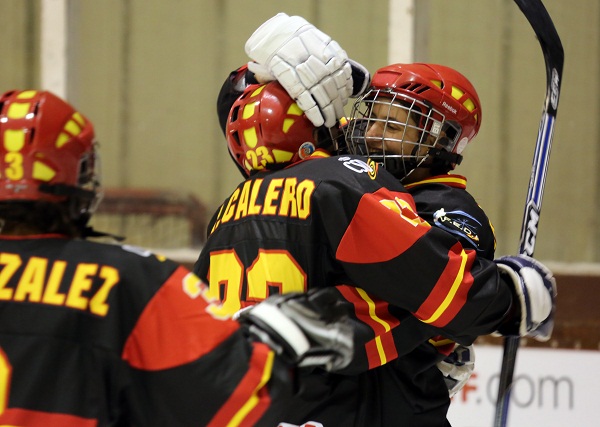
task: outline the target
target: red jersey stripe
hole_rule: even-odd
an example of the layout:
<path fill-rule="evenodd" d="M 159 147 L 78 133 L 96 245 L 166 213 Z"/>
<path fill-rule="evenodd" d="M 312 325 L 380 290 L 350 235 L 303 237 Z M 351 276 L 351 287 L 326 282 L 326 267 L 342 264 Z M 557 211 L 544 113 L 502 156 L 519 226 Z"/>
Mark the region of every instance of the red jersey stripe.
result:
<path fill-rule="evenodd" d="M 467 302 L 467 296 L 469 291 L 474 283 L 474 279 L 470 273 L 472 264 L 474 261 L 476 254 L 474 250 L 466 250 L 467 257 L 466 264 L 462 283 L 458 289 L 454 297 L 444 312 L 434 324 L 440 327 L 445 326 L 454 319 L 454 318 Z"/>
<path fill-rule="evenodd" d="M 160 370 L 178 366 L 195 360 L 208 353 L 231 335 L 239 326 L 237 322 L 217 320 L 206 311 L 208 304 L 204 297 L 207 288 L 200 280 L 180 266 L 159 290 L 145 308 L 132 332 L 128 338 L 123 349 L 122 358 L 135 368 L 146 370 Z"/>
<path fill-rule="evenodd" d="M 358 320 L 367 325 L 374 331 L 375 338 L 365 344 L 365 349 L 369 364 L 369 368 L 380 366 L 397 357 L 397 350 L 391 332 L 393 328 L 400 324 L 400 321 L 389 313 L 388 308 L 389 306 L 387 302 L 373 298 L 363 290 L 359 288 L 343 285 L 336 287 L 347 301 L 353 304 L 355 308 L 355 314 Z"/>
<path fill-rule="evenodd" d="M 53 413 L 15 408 L 7 408 L 0 416 L 0 425 L 5 426 L 49 427 L 97 427 L 97 420 L 93 419 L 84 418 L 73 415 L 57 413 Z"/>
<path fill-rule="evenodd" d="M 362 264 L 384 262 L 399 256 L 407 250 L 432 227 L 426 222 L 417 216 L 413 200 L 407 193 L 392 192 L 386 189 L 381 189 L 376 192 L 363 195 L 352 219 L 336 251 L 336 258 L 342 261 Z M 371 249 L 365 252 L 365 246 Z"/>
<path fill-rule="evenodd" d="M 389 331 L 400 323 L 398 319 L 390 314 L 388 310 L 389 304 L 386 302 L 372 297 L 362 289 L 350 286 L 342 285 L 336 287 L 344 297 L 347 300 L 354 305 L 356 318 L 371 327 L 376 334 L 381 334 Z"/>
<path fill-rule="evenodd" d="M 256 343 L 254 349 L 249 365 L 247 373 L 239 383 L 229 398 L 216 414 L 207 427 L 238 427 L 253 426 L 268 408 L 271 401 L 266 385 L 270 378 L 274 359 L 274 353 L 267 345 L 260 343 Z"/>
<path fill-rule="evenodd" d="M 434 346 L 438 352 L 447 356 L 452 353 L 456 345 L 456 344 L 453 340 L 447 339 L 441 336 L 437 336 L 427 341 Z"/>
<path fill-rule="evenodd" d="M 425 323 L 429 323 L 438 327 L 442 327 L 452 320 L 460 308 L 465 304 L 468 291 L 473 283 L 473 279 L 469 272 L 470 268 L 475 256 L 475 252 L 471 250 L 465 251 L 458 243 L 451 248 L 448 254 L 450 260 L 432 291 L 424 302 L 414 314 Z"/>
<path fill-rule="evenodd" d="M 388 361 L 396 359 L 398 355 L 393 336 L 391 330 L 381 335 L 377 336 L 372 340 L 366 343 L 365 347 L 369 366 L 370 369 L 386 364 Z"/>

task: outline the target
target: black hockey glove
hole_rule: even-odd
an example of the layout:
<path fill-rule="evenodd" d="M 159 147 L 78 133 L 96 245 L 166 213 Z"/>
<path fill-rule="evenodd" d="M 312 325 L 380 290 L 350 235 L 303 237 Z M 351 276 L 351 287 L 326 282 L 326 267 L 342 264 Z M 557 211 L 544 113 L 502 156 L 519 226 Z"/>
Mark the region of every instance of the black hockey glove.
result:
<path fill-rule="evenodd" d="M 253 338 L 270 346 L 278 355 L 291 364 L 300 367 L 321 367 L 329 371 L 341 370 L 349 364 L 353 356 L 353 333 L 345 309 L 341 309 L 334 291 L 326 288 L 305 293 L 290 293 L 282 295 L 275 295 L 256 305 L 243 310 L 237 316 L 239 322 L 247 326 Z"/>

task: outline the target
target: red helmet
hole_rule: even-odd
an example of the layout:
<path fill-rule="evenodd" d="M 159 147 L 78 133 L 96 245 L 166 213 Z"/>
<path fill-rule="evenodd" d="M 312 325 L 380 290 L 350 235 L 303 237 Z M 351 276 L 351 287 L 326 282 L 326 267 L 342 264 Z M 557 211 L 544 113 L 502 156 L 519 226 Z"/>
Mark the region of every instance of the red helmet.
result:
<path fill-rule="evenodd" d="M 315 151 L 317 145 L 314 133 L 315 127 L 306 117 L 303 112 L 280 84 L 275 81 L 262 85 L 249 85 L 231 107 L 226 126 L 226 134 L 229 151 L 245 176 L 249 176 L 252 171 L 261 170 L 277 165 L 285 166 L 307 157 Z"/>
<path fill-rule="evenodd" d="M 374 74 L 369 91 L 355 101 L 352 111 L 351 120 L 347 133 L 349 148 L 352 153 L 369 155 L 377 161 L 377 156 L 398 178 L 404 178 L 417 167 L 438 167 L 446 171 L 453 169 L 462 159 L 461 154 L 468 142 L 475 137 L 481 125 L 481 105 L 475 89 L 465 76 L 453 69 L 442 65 L 419 63 L 411 64 L 394 64 L 381 68 Z M 389 135 L 394 126 L 404 128 L 412 128 L 418 131 L 419 138 L 410 140 L 402 137 L 388 138 L 385 131 Z M 391 111 L 392 107 L 406 110 L 406 122 L 395 122 L 394 118 L 380 114 L 373 114 L 374 111 Z M 406 145 L 400 154 L 392 154 L 381 149 L 383 141 L 391 141 Z M 380 122 L 380 131 L 376 138 L 368 134 L 370 129 L 376 122 Z M 374 146 L 370 139 L 379 141 L 377 152 L 369 152 L 369 146 Z"/>
<path fill-rule="evenodd" d="M 19 91 L 13 90 L 0 95 L 0 202 L 9 201 L 41 201 L 60 202 L 72 199 L 77 200 L 79 212 L 73 215 L 92 214 L 101 196 L 93 124 L 70 105 L 50 92 L 31 90 Z"/>

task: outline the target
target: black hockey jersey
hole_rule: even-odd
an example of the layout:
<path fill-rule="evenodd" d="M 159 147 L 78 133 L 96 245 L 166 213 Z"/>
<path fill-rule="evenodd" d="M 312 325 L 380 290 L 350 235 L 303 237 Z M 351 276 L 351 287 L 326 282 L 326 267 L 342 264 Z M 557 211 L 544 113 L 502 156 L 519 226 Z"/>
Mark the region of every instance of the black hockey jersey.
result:
<path fill-rule="evenodd" d="M 401 346 L 419 333 L 427 333 L 427 329 L 412 317 L 397 317 L 403 320 L 394 323 L 394 309 L 383 302 L 374 300 L 371 307 L 377 307 L 380 323 L 373 322 L 373 316 L 362 315 L 365 325 L 372 325 L 374 334 L 372 340 L 366 343 L 367 348 L 373 349 L 368 355 L 370 368 L 384 363 L 389 359 L 395 359 L 384 365 L 360 374 L 355 388 L 362 397 L 357 402 L 355 425 L 407 426 L 432 427 L 449 425 L 446 416 L 449 403 L 448 394 L 436 364 L 454 347 L 454 342 L 438 335 L 425 340 L 413 350 L 402 355 Z M 474 199 L 466 190 L 466 179 L 458 175 L 441 175 L 407 185 L 407 189 L 414 198 L 419 215 L 432 225 L 450 233 L 459 239 L 464 247 L 475 249 L 479 257 L 493 259 L 495 248 L 495 238 L 493 228 L 487 216 Z M 343 291 L 349 301 L 355 301 L 356 313 L 361 312 L 361 305 L 356 304 L 357 298 L 351 299 L 358 292 L 350 288 Z M 319 407 L 310 415 L 317 419 L 329 419 L 330 415 L 323 407 Z M 392 329 L 390 334 L 384 331 L 377 334 L 375 328 L 385 321 Z M 363 306 L 362 313 L 368 312 Z"/>
<path fill-rule="evenodd" d="M 474 199 L 466 190 L 466 179 L 458 175 L 443 175 L 405 186 L 416 203 L 418 214 L 433 226 L 447 232 L 462 243 L 463 247 L 475 250 L 481 263 L 487 264 L 493 259 L 495 250 L 495 237 L 493 228 L 487 216 Z M 416 327 L 421 330 L 422 322 L 407 321 L 407 313 L 360 290 L 349 287 L 338 286 L 338 290 L 354 305 L 354 310 L 358 318 L 367 325 L 372 333 L 370 337 L 363 335 L 365 350 L 364 354 L 359 353 L 353 363 L 348 367 L 347 371 L 360 372 L 366 368 L 371 369 L 386 363 L 404 353 L 402 347 L 406 345 L 409 336 L 415 336 L 415 331 L 409 330 Z M 445 338 L 427 336 L 425 341 L 429 341 L 438 348 L 442 356 L 453 347 L 453 343 Z M 467 328 L 462 337 L 454 336 L 464 344 L 470 344 L 483 330 L 470 335 Z M 489 289 L 496 289 L 503 286 L 496 275 L 490 275 Z M 426 329 L 435 336 L 440 333 L 439 329 Z M 405 319 L 401 327 L 399 319 Z"/>
<path fill-rule="evenodd" d="M 240 185 L 220 207 L 209 225 L 210 235 L 193 270 L 201 277 L 209 281 L 209 295 L 220 300 L 223 314 L 231 314 L 276 292 L 305 291 L 310 288 L 346 284 L 359 287 L 411 313 L 422 322 L 445 330 L 450 335 L 462 336 L 470 331 L 475 335 L 493 331 L 497 321 L 506 310 L 511 301 L 509 289 L 490 287 L 488 281 L 497 274 L 494 264 L 476 260 L 475 251 L 462 247 L 451 234 L 431 225 L 417 216 L 412 198 L 395 178 L 373 163 L 369 166 L 359 156 L 317 157 L 313 157 L 279 171 L 255 174 Z"/>
<path fill-rule="evenodd" d="M 276 384 L 290 387 L 288 368 L 280 365 L 269 348 L 259 343 L 251 344 L 236 321 L 217 319 L 205 299 L 206 288 L 195 275 L 173 262 L 140 249 L 69 239 L 55 234 L 25 238 L 1 236 L 0 244 L 0 424 L 31 427 L 140 426 L 253 426 L 262 415 L 272 400 L 287 393 Z"/>
<path fill-rule="evenodd" d="M 424 238 L 411 241 L 398 259 L 377 260 L 376 251 L 394 247 L 393 238 L 404 238 L 375 211 L 365 214 L 375 203 L 362 210 L 357 207 L 384 188 L 403 194 L 399 199 L 407 211 L 414 213 L 415 207 L 397 180 L 386 173 L 372 181 L 341 176 L 333 178 L 334 164 L 350 160 L 366 171 L 378 167 L 372 162 L 368 169 L 359 158 L 347 156 L 343 159 L 316 162 L 311 169 L 290 167 L 291 176 L 314 178 L 321 192 L 318 200 L 332 198 L 328 203 L 311 202 L 320 208 L 296 230 L 281 217 L 243 219 L 228 233 L 212 228 L 219 237 L 211 236 L 195 268 L 201 275 L 209 273 L 208 266 L 216 260 L 229 258 L 239 265 L 235 275 L 235 289 L 240 291 L 241 298 L 229 290 L 229 279 L 220 282 L 218 291 L 214 287 L 212 295 L 225 301 L 240 300 L 239 307 L 256 301 L 247 290 L 257 283 L 256 266 L 267 269 L 270 261 L 262 254 L 284 248 L 284 252 L 302 253 L 299 261 L 286 264 L 307 268 L 295 277 L 304 277 L 308 287 L 337 285 L 338 292 L 354 307 L 356 337 L 356 359 L 341 375 L 313 372 L 301 377 L 299 395 L 287 412 L 289 421 L 299 423 L 311 419 L 330 425 L 379 426 L 430 426 L 447 425 L 446 414 L 449 401 L 446 387 L 436 364 L 454 347 L 454 341 L 438 336 L 441 324 L 413 316 L 406 305 L 393 306 L 365 290 L 377 293 L 384 287 L 402 296 L 422 290 L 440 303 L 439 315 L 451 303 L 463 280 L 472 284 L 468 271 L 475 276 L 475 287 L 464 293 L 477 300 L 481 294 L 488 301 L 477 321 L 467 320 L 473 313 L 464 299 L 455 306 L 457 320 L 453 338 L 467 345 L 479 335 L 489 333 L 510 304 L 509 292 L 500 281 L 491 262 L 495 240 L 492 228 L 484 213 L 464 189 L 464 178 L 455 176 L 441 177 L 412 186 L 409 190 L 416 203 L 416 210 L 425 221 L 418 218 L 416 228 L 426 227 L 425 220 L 437 228 Z M 480 259 L 471 265 L 472 259 L 464 265 L 466 276 L 460 272 L 446 294 L 436 294 L 429 281 L 437 281 L 436 275 L 448 270 L 438 267 L 429 251 L 438 244 L 450 248 L 458 239 L 473 257 L 477 254 Z M 230 74 L 219 95 L 218 108 L 219 119 L 223 130 L 230 106 L 243 89 L 247 75 L 244 67 Z M 328 231 L 352 238 L 354 257 L 349 264 L 337 258 L 339 239 L 307 239 L 308 235 L 325 236 Z M 255 249 L 262 263 L 238 257 L 234 247 L 243 240 L 246 247 L 268 245 L 272 250 Z M 268 283 L 266 293 L 286 290 L 275 280 Z M 402 281 L 401 277 L 413 285 L 412 290 L 397 287 Z M 348 273 L 357 269 L 364 272 L 359 278 L 349 278 Z M 266 233 L 261 220 L 272 223 L 272 234 Z M 253 179 L 270 180 L 269 174 L 258 173 Z M 332 218 L 325 225 L 321 219 L 330 213 Z M 238 188 L 232 197 L 236 198 L 244 192 Z M 209 251 L 218 255 L 206 260 Z M 334 189 L 328 197 L 325 188 Z M 446 324 L 443 332 L 450 331 Z M 277 172 L 275 179 L 282 179 Z"/>
<path fill-rule="evenodd" d="M 419 216 L 433 225 L 450 233 L 460 240 L 463 246 L 475 249 L 479 256 L 492 260 L 496 249 L 496 240 L 493 227 L 488 217 L 473 197 L 466 189 L 467 179 L 460 175 L 451 174 L 435 176 L 418 182 L 404 185 L 414 199 Z"/>

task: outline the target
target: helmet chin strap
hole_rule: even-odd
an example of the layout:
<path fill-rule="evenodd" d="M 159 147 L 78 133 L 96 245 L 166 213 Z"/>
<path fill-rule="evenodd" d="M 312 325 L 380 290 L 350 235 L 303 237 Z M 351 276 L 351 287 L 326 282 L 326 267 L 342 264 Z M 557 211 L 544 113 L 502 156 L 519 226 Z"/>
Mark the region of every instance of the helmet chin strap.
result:
<path fill-rule="evenodd" d="M 316 129 L 316 148 L 324 149 L 333 155 L 338 154 L 343 151 L 347 151 L 345 137 L 343 130 L 335 127 L 329 128 L 321 126 Z M 339 126 L 339 121 L 337 125 Z"/>
<path fill-rule="evenodd" d="M 90 204 L 96 196 L 96 192 L 65 184 L 47 184 L 43 183 L 39 185 L 39 190 L 43 193 L 66 197 L 66 201 L 68 208 L 70 218 L 77 228 L 84 234 L 86 233 L 82 232 L 87 228 L 87 224 L 91 216 L 89 209 Z M 93 234 L 86 234 L 87 236 L 91 236 Z"/>
<path fill-rule="evenodd" d="M 463 156 L 459 154 L 449 152 L 443 149 L 437 148 L 433 148 L 429 151 L 428 156 L 431 156 L 432 160 L 432 165 L 444 163 L 447 164 L 453 164 L 457 165 L 462 162 Z"/>
<path fill-rule="evenodd" d="M 455 153 L 451 153 L 443 149 L 437 148 L 431 148 L 423 160 L 418 164 L 416 168 L 429 168 L 431 176 L 445 174 L 454 169 L 456 165 L 460 164 L 463 158 L 462 155 Z"/>
<path fill-rule="evenodd" d="M 58 196 L 64 196 L 71 197 L 75 196 L 84 199 L 92 200 L 95 196 L 95 192 L 90 190 L 86 190 L 81 188 L 69 185 L 63 184 L 45 184 L 43 183 L 39 185 L 39 190 L 41 192 Z"/>
<path fill-rule="evenodd" d="M 418 162 L 411 162 L 416 164 L 411 169 L 409 164 L 410 171 L 400 180 L 403 182 L 418 168 L 426 168 L 430 170 L 431 176 L 446 174 L 462 161 L 463 157 L 462 155 L 455 153 L 451 153 L 443 149 L 437 148 L 431 148 L 425 156 Z M 413 156 L 416 156 L 416 152 L 413 150 Z"/>

